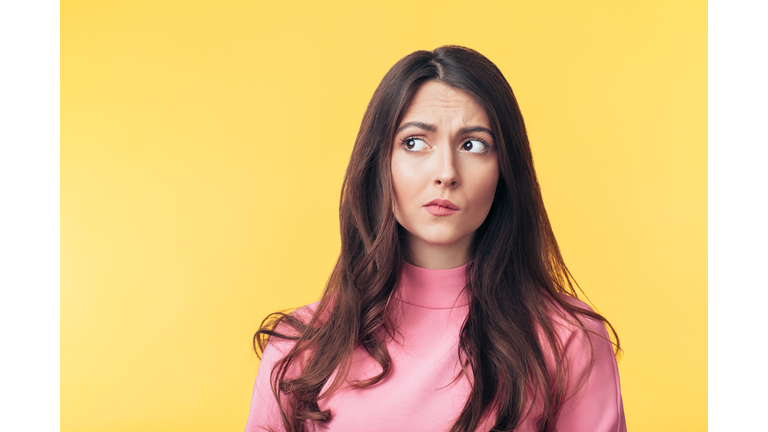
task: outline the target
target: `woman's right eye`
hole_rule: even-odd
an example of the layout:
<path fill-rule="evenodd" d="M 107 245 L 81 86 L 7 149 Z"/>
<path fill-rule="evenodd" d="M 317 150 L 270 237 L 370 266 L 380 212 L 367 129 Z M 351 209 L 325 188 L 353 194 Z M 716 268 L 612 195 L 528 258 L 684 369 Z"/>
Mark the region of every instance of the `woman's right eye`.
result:
<path fill-rule="evenodd" d="M 425 142 L 422 139 L 411 137 L 404 139 L 403 144 L 405 150 L 415 152 L 424 150 L 427 146 Z"/>

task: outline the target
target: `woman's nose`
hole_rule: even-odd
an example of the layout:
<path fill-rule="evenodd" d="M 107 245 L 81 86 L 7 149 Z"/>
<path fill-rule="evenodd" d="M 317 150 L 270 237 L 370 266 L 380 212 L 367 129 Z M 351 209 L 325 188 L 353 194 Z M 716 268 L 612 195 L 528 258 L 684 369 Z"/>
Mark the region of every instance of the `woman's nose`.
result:
<path fill-rule="evenodd" d="M 456 156 L 449 145 L 442 145 L 442 151 L 435 152 L 438 157 L 438 166 L 436 170 L 434 181 L 435 186 L 443 186 L 453 188 L 459 185 L 459 177 L 456 165 Z"/>

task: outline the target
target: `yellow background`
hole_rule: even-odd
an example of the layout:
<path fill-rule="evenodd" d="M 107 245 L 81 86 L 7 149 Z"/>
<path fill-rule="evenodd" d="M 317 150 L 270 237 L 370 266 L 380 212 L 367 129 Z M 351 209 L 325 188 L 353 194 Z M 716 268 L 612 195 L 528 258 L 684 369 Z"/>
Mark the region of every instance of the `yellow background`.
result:
<path fill-rule="evenodd" d="M 496 63 L 511 83 L 526 120 L 547 208 L 567 264 L 594 304 L 617 328 L 625 353 L 619 363 L 627 422 L 631 431 L 703 431 L 707 429 L 706 237 L 707 9 L 706 1 L 412 2 L 138 1 L 62 1 L 61 10 L 61 431 L 241 431 L 244 427 L 258 361 L 250 349 L 251 336 L 267 313 L 317 300 L 339 251 L 337 207 L 343 173 L 368 99 L 389 67 L 409 52 L 451 43 L 473 47 Z"/>

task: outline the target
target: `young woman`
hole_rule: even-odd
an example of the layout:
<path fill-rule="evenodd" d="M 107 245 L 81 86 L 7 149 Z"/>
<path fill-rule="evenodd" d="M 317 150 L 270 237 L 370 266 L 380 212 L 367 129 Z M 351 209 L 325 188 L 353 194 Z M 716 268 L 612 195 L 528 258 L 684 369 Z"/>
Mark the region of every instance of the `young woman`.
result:
<path fill-rule="evenodd" d="M 480 54 L 467 48 L 447 46 L 431 51 L 417 51 L 400 60 L 385 76 L 368 105 L 345 176 L 340 207 L 341 253 L 321 300 L 288 314 L 271 314 L 253 338 L 256 351 L 263 353 L 246 430 L 305 431 L 559 431 L 610 432 L 626 430 L 615 353 L 606 329 L 608 321 L 579 300 L 547 219 L 523 120 L 510 86 L 496 66 Z"/>

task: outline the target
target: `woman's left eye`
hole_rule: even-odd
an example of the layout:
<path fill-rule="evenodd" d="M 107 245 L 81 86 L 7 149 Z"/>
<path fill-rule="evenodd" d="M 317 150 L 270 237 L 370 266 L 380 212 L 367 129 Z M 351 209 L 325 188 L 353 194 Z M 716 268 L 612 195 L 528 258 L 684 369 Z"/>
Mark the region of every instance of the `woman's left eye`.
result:
<path fill-rule="evenodd" d="M 468 140 L 461 145 L 461 150 L 468 152 L 475 153 L 484 153 L 488 152 L 489 148 L 487 144 L 482 141 L 471 139 L 473 140 Z"/>

